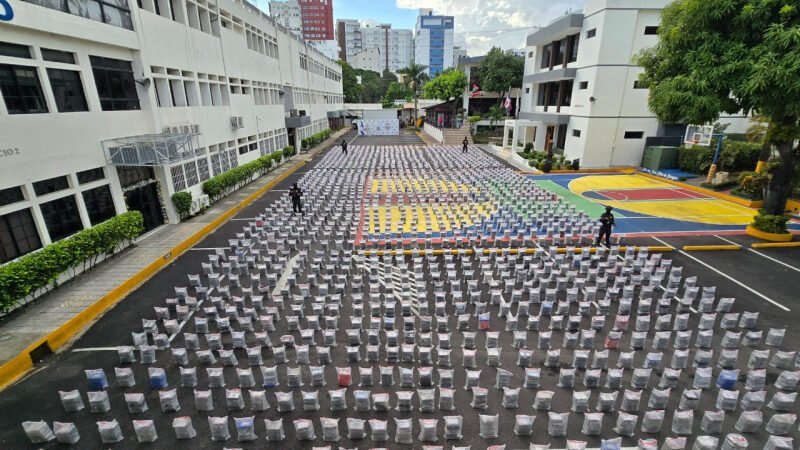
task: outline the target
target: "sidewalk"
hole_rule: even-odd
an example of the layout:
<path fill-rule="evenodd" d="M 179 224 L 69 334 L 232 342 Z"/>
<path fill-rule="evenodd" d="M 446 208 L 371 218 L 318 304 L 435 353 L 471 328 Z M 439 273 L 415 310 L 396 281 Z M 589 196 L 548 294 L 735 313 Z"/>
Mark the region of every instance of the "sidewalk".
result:
<path fill-rule="evenodd" d="M 93 269 L 36 300 L 31 304 L 0 323 L 0 365 L 5 364 L 29 346 L 58 328 L 151 264 L 163 256 L 164 252 L 193 235 L 235 205 L 256 191 L 297 166 L 312 159 L 316 154 L 331 146 L 349 130 L 344 128 L 309 152 L 296 154 L 288 161 L 212 206 L 205 213 L 186 222 L 164 225 L 137 239 L 136 245 L 124 251 Z"/>

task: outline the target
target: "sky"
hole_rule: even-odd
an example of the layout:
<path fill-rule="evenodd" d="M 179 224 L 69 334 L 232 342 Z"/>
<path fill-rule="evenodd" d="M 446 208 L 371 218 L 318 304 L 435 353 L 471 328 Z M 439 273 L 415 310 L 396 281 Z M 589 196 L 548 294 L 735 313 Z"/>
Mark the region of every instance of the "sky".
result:
<path fill-rule="evenodd" d="M 391 23 L 394 28 L 414 29 L 418 8 L 433 8 L 435 14 L 451 15 L 455 16 L 455 46 L 467 47 L 470 57 L 485 54 L 493 45 L 506 49 L 524 49 L 525 37 L 537 26 L 542 26 L 569 11 L 574 11 L 583 7 L 583 0 L 333 0 L 335 19 L 373 19 L 381 23 Z"/>

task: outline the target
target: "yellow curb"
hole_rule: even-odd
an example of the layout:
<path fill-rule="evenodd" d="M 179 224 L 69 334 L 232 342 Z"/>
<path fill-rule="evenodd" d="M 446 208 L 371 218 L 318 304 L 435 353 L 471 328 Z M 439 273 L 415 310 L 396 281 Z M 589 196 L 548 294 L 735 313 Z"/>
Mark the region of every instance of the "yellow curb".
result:
<path fill-rule="evenodd" d="M 753 248 L 787 248 L 800 247 L 800 242 L 768 242 L 766 243 L 754 243 L 750 246 Z"/>
<path fill-rule="evenodd" d="M 790 242 L 793 238 L 793 234 L 789 233 L 771 233 L 759 230 L 749 225 L 745 228 L 745 232 L 749 235 L 763 240 L 774 242 Z"/>
<path fill-rule="evenodd" d="M 752 208 L 758 208 L 763 206 L 763 201 L 754 201 L 729 195 L 720 193 L 712 190 L 702 188 L 678 181 L 671 180 L 643 172 L 635 172 L 639 175 L 655 180 L 670 184 L 719 199 L 724 200 L 744 206 Z"/>
<path fill-rule="evenodd" d="M 472 249 L 433 249 L 429 250 L 421 249 L 419 250 L 397 249 L 391 250 L 363 250 L 364 256 L 373 256 L 373 251 L 376 256 L 420 255 L 420 256 L 450 254 L 454 255 L 459 254 L 471 255 L 475 253 Z M 528 254 L 534 254 L 537 249 L 533 248 L 495 248 L 491 249 L 482 249 L 481 254 L 488 255 L 494 253 L 502 253 L 517 254 L 521 253 Z M 637 246 L 633 248 L 637 251 L 646 250 L 653 252 L 667 252 L 675 249 L 669 246 Z M 561 247 L 555 251 L 561 255 L 567 252 L 567 248 Z M 577 254 L 581 254 L 583 249 L 579 247 L 575 247 L 573 251 Z M 622 246 L 618 251 L 623 252 L 627 250 L 627 246 Z M 595 253 L 597 249 L 596 247 L 590 247 L 590 253 Z"/>
<path fill-rule="evenodd" d="M 34 365 L 29 354 L 45 343 L 52 353 L 69 342 L 89 324 L 113 306 L 137 287 L 221 225 L 243 208 L 247 206 L 306 164 L 305 160 L 301 162 L 247 197 L 170 250 L 164 256 L 153 262 L 59 327 L 36 341 L 0 367 L 0 390 L 4 389 L 24 375 Z"/>
<path fill-rule="evenodd" d="M 742 247 L 739 245 L 687 245 L 682 247 L 682 250 L 687 251 L 709 251 L 724 250 L 728 251 L 733 250 L 741 250 Z"/>
<path fill-rule="evenodd" d="M 552 170 L 548 173 L 540 172 L 542 171 L 534 172 L 520 172 L 521 174 L 528 175 L 537 175 L 560 174 L 600 173 L 634 173 L 636 172 L 635 168 L 629 167 L 616 167 L 614 168 L 590 168 L 575 170 L 564 169 Z"/>

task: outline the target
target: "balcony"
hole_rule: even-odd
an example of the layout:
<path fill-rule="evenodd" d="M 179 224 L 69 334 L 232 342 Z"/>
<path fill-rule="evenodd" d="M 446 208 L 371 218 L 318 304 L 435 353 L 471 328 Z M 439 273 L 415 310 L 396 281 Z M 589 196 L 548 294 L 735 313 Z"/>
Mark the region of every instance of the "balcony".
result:
<path fill-rule="evenodd" d="M 198 134 L 193 132 L 170 133 L 166 132 L 161 134 L 151 134 L 127 137 L 103 141 L 104 150 L 107 162 L 111 165 L 118 166 L 162 166 L 190 159 L 195 156 L 195 138 Z"/>

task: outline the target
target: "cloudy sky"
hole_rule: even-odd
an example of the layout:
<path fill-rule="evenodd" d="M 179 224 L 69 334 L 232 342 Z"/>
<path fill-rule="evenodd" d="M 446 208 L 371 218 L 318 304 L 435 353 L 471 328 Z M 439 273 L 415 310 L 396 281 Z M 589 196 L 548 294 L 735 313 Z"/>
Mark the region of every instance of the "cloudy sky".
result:
<path fill-rule="evenodd" d="M 334 14 L 336 18 L 361 19 L 371 18 L 384 23 L 391 23 L 394 28 L 414 28 L 418 8 L 433 8 L 436 13 L 455 16 L 455 45 L 466 46 L 470 55 L 481 55 L 493 46 L 511 49 L 523 48 L 526 34 L 532 31 L 532 26 L 544 25 L 571 10 L 574 11 L 582 7 L 584 0 L 342 0 L 334 0 Z"/>

